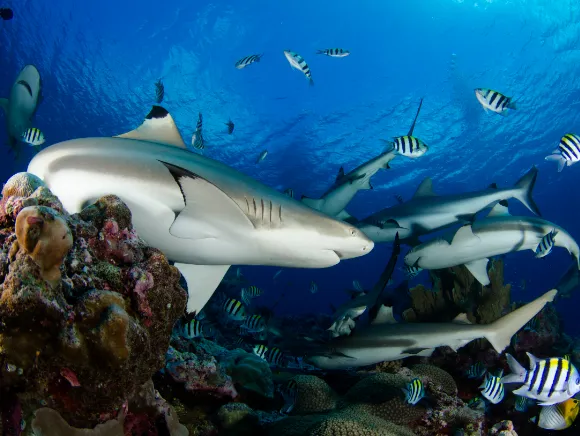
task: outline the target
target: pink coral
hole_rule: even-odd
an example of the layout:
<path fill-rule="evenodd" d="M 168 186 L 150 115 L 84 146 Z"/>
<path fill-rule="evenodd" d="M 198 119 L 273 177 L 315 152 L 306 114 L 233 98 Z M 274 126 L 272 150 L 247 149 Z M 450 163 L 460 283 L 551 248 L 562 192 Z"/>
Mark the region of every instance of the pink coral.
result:
<path fill-rule="evenodd" d="M 67 380 L 73 388 L 74 387 L 78 387 L 81 385 L 80 384 L 76 375 L 71 369 L 64 367 L 60 369 L 60 372 L 61 376 Z"/>
<path fill-rule="evenodd" d="M 128 273 L 131 282 L 134 282 L 133 293 L 132 295 L 137 299 L 136 304 L 141 315 L 147 319 L 143 322 L 148 326 L 148 321 L 153 315 L 147 299 L 147 292 L 154 287 L 154 282 L 152 274 L 137 267 L 133 267 Z"/>

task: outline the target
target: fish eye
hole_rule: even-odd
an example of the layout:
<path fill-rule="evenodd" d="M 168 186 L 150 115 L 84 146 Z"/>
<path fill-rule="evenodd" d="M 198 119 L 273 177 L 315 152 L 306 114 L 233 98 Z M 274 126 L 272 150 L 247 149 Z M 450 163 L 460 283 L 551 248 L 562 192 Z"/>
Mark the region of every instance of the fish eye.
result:
<path fill-rule="evenodd" d="M 356 231 L 353 229 L 351 229 L 350 232 L 351 236 L 356 236 Z"/>

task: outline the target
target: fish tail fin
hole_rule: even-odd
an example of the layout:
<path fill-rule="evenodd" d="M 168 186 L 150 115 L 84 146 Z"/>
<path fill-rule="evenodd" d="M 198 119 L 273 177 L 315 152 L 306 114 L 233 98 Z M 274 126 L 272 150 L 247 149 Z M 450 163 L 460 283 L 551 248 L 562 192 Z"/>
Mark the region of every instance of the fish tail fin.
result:
<path fill-rule="evenodd" d="M 389 152 L 394 151 L 395 147 L 394 146 L 394 142 L 386 139 L 380 139 L 384 144 L 385 146 L 383 152 Z M 387 162 L 387 166 L 388 168 L 388 164 Z"/>
<path fill-rule="evenodd" d="M 527 371 L 514 357 L 507 353 L 506 356 L 507 360 L 511 373 L 501 378 L 503 383 L 523 383 L 526 377 Z"/>
<path fill-rule="evenodd" d="M 550 161 L 554 161 L 558 163 L 558 172 L 561 172 L 566 165 L 566 161 L 562 155 L 558 154 L 553 154 L 548 156 L 547 157 L 546 155 L 545 160 Z"/>
<path fill-rule="evenodd" d="M 507 106 L 508 108 L 513 110 L 517 110 L 517 106 L 516 102 L 511 99 L 510 100 Z"/>
<path fill-rule="evenodd" d="M 510 344 L 511 338 L 533 318 L 537 313 L 541 311 L 546 304 L 553 301 L 558 291 L 554 289 L 547 292 L 538 298 L 508 314 L 494 322 L 486 326 L 485 338 L 489 341 L 495 350 L 500 353 Z"/>
<path fill-rule="evenodd" d="M 538 169 L 534 166 L 521 178 L 516 182 L 515 187 L 516 191 L 515 197 L 525 206 L 536 215 L 541 216 L 541 213 L 532 196 L 534 188 L 538 173 Z"/>
<path fill-rule="evenodd" d="M 317 49 L 316 54 L 325 54 L 325 50 L 318 50 Z"/>
<path fill-rule="evenodd" d="M 310 76 L 309 81 L 309 86 L 314 86 L 314 82 L 312 78 Z"/>

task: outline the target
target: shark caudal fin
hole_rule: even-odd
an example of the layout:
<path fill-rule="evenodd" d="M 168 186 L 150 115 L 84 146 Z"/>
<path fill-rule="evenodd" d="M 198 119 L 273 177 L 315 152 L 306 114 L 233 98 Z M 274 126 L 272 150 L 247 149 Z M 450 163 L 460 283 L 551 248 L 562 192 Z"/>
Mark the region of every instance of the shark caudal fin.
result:
<path fill-rule="evenodd" d="M 525 206 L 536 215 L 541 216 L 541 212 L 532 197 L 533 189 L 537 178 L 538 170 L 535 166 L 516 182 L 515 187 L 517 189 L 517 193 L 513 196 L 516 198 Z"/>
<path fill-rule="evenodd" d="M 518 332 L 522 328 L 539 312 L 543 309 L 546 304 L 553 301 L 558 291 L 553 289 L 540 297 L 510 313 L 485 327 L 486 331 L 484 335 L 498 353 L 501 353 L 510 343 L 512 336 Z"/>

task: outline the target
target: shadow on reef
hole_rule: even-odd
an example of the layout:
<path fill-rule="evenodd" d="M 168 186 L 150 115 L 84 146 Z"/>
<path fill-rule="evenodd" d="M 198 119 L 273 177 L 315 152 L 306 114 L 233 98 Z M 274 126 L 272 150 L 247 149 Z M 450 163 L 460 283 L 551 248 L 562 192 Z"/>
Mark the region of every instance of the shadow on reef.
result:
<path fill-rule="evenodd" d="M 103 197 L 77 215 L 68 215 L 57 198 L 36 177 L 23 173 L 13 176 L 4 187 L 0 206 L 0 401 L 2 416 L 1 435 L 129 435 L 133 436 L 290 435 L 419 435 L 518 435 L 548 434 L 529 421 L 540 409 L 536 406 L 523 413 L 515 410 L 515 395 L 507 391 L 504 401 L 494 406 L 479 399 L 481 380 L 466 375 L 475 364 L 490 372 L 507 371 L 504 355 L 499 356 L 486 340 L 477 340 L 456 351 L 440 347 L 430 358 L 410 358 L 347 371 L 323 371 L 303 363 L 298 356 L 284 349 L 284 337 L 325 333 L 331 319 L 325 315 L 275 317 L 272 308 L 265 310 L 247 304 L 249 310 L 271 319 L 261 341 L 283 353 L 276 364 L 256 354 L 246 334 L 240 338 L 239 323 L 207 323 L 207 337 L 188 339 L 182 335 L 183 321 L 175 323 L 183 315 L 186 299 L 179 273 L 158 250 L 147 246 L 132 229 L 130 211 L 116 196 Z M 503 262 L 498 260 L 491 263 L 489 287 L 481 287 L 463 266 L 432 272 L 433 287 L 416 286 L 405 299 L 411 302 L 402 315 L 407 322 L 448 321 L 464 312 L 472 323 L 490 323 L 519 306 L 510 301 L 510 285 L 503 284 Z M 580 359 L 580 341 L 563 334 L 557 312 L 549 304 L 512 339 L 509 352 L 522 362 L 528 350 L 539 356 L 568 355 L 573 363 Z M 413 378 L 419 378 L 425 386 L 426 398 L 415 405 L 408 404 L 402 391 Z M 222 294 L 238 298 L 240 286 L 248 286 L 239 272 L 220 287 Z M 207 306 L 207 318 L 220 314 L 221 305 L 215 301 Z M 558 435 L 578 434 L 578 422 Z M 287 386 L 294 388 L 289 408 Z"/>

